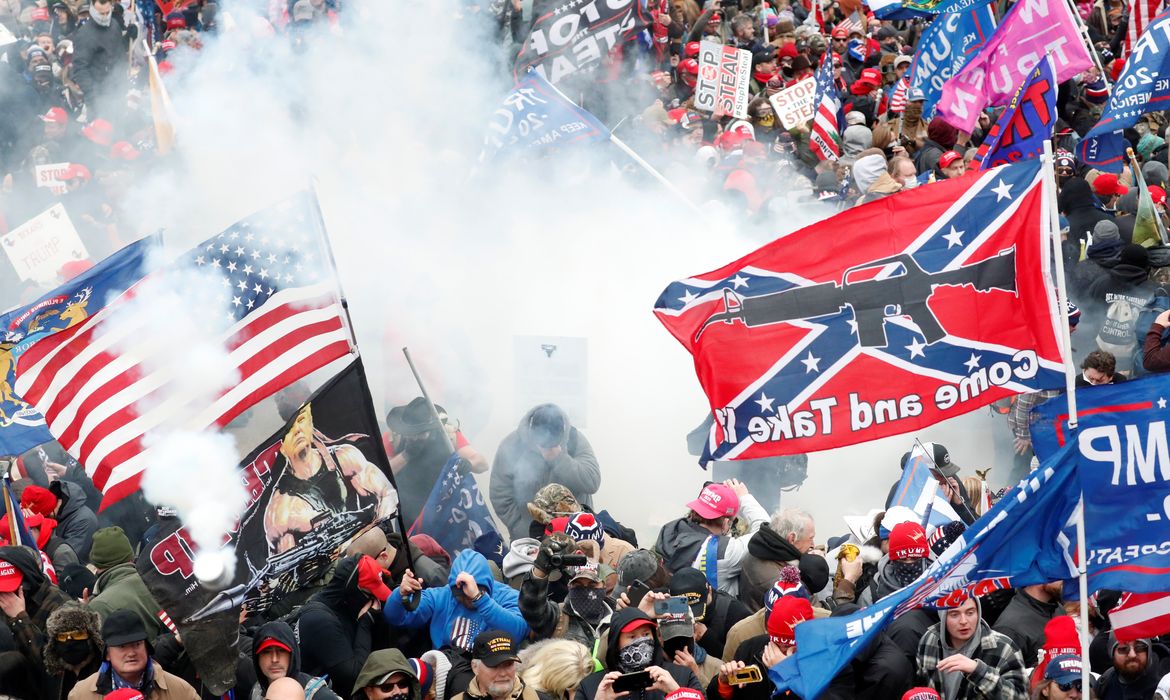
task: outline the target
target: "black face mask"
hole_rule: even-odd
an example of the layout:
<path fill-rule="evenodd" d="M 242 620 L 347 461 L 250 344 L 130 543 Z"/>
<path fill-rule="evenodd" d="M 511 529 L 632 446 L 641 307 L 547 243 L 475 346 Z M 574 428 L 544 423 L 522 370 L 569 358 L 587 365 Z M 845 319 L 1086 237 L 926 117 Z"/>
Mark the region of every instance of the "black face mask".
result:
<path fill-rule="evenodd" d="M 599 588 L 574 587 L 569 589 L 566 599 L 566 604 L 577 614 L 590 624 L 596 626 L 610 611 L 604 596 L 604 590 Z"/>
<path fill-rule="evenodd" d="M 58 655 L 65 663 L 71 666 L 79 666 L 91 655 L 92 649 L 89 640 L 70 640 L 60 644 Z"/>
<path fill-rule="evenodd" d="M 898 561 L 892 561 L 888 562 L 887 567 L 891 578 L 901 587 L 907 586 L 920 576 L 926 567 L 926 559 L 918 559 L 920 560 Z"/>

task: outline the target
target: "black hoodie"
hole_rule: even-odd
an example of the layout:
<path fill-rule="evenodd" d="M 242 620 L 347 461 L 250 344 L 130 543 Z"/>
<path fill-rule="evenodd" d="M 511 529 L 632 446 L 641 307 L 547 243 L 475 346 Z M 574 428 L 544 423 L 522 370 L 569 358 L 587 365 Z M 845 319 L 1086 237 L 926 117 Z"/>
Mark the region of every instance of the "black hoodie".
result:
<path fill-rule="evenodd" d="M 26 614 L 15 620 L 0 612 L 0 618 L 8 627 L 19 651 L 36 673 L 35 681 L 42 689 L 42 694 L 51 698 L 57 687 L 56 679 L 48 677 L 43 661 L 43 651 L 47 642 L 46 629 L 47 621 L 52 612 L 69 601 L 68 597 L 57 588 L 42 572 L 38 555 L 33 550 L 20 546 L 0 547 L 0 559 L 10 563 L 21 572 L 23 578 L 21 586 L 25 599 Z"/>
<path fill-rule="evenodd" d="M 330 689 L 319 682 L 313 684 L 314 677 L 301 671 L 300 649 L 293 630 L 285 621 L 273 621 L 262 625 L 253 638 L 251 656 L 256 675 L 257 682 L 251 694 L 254 700 L 263 698 L 270 681 L 263 673 L 260 664 L 259 649 L 266 640 L 273 639 L 291 649 L 291 658 L 285 675 L 294 678 L 306 689 L 307 700 L 339 700 L 337 695 Z"/>
<path fill-rule="evenodd" d="M 314 676 L 328 676 L 335 693 L 347 698 L 371 650 L 371 634 L 376 618 L 368 611 L 359 618 L 358 614 L 371 598 L 357 587 L 357 556 L 350 556 L 340 560 L 329 583 L 304 606 L 297 622 L 299 637 L 303 642 L 301 651 L 304 672 Z"/>
<path fill-rule="evenodd" d="M 608 672 L 619 670 L 618 657 L 619 648 L 618 642 L 622 628 L 636 619 L 652 619 L 639 609 L 627 607 L 613 614 L 607 636 L 607 647 L 604 661 L 606 669 L 591 674 L 582 680 L 574 696 L 574 700 L 591 700 L 596 697 L 601 680 Z M 653 636 L 655 648 L 653 665 L 658 666 L 666 670 L 681 687 L 688 687 L 700 692 L 704 690 L 697 676 L 688 668 L 666 661 L 656 625 Z M 650 688 L 639 693 L 630 693 L 625 700 L 665 700 L 665 695 L 658 690 Z"/>

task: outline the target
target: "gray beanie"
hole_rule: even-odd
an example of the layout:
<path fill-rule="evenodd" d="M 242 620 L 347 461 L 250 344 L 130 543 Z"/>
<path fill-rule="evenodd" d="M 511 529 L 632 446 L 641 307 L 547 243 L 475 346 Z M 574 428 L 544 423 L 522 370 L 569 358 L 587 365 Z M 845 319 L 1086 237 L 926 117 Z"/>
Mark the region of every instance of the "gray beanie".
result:
<path fill-rule="evenodd" d="M 1151 161 L 1142 165 L 1141 170 L 1144 179 L 1148 185 L 1164 186 L 1170 177 L 1167 165 L 1158 161 Z"/>
<path fill-rule="evenodd" d="M 1120 241 L 1120 236 L 1118 226 L 1112 220 L 1100 220 L 1095 226 L 1093 230 L 1093 243 L 1096 244 L 1112 241 Z"/>

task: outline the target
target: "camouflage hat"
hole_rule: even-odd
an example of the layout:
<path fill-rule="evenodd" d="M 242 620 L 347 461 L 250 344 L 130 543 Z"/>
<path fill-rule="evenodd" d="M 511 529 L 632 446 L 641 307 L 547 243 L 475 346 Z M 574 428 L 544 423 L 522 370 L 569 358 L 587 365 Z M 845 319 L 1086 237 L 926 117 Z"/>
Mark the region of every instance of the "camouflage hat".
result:
<path fill-rule="evenodd" d="M 563 485 L 552 483 L 540 489 L 536 494 L 532 502 L 527 505 L 528 510 L 533 519 L 542 524 L 548 524 L 555 517 L 562 515 L 569 515 L 582 511 L 581 506 L 571 491 Z"/>

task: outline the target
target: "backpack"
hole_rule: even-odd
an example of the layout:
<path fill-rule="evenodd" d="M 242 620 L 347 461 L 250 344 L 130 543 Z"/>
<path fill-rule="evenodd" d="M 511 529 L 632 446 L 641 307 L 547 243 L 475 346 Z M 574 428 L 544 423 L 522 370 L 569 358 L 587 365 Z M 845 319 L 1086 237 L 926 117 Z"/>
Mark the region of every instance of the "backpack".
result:
<path fill-rule="evenodd" d="M 1096 339 L 1096 343 L 1099 349 L 1110 353 L 1116 358 L 1118 371 L 1130 372 L 1135 350 L 1141 346 L 1136 340 L 1140 314 L 1147 302 L 1142 302 L 1136 297 L 1121 293 L 1111 293 L 1106 296 L 1106 311 L 1104 320 Z"/>
<path fill-rule="evenodd" d="M 1150 300 L 1139 312 L 1134 329 L 1136 346 L 1133 359 L 1133 377 L 1141 376 L 1149 373 L 1144 366 L 1144 347 L 1145 337 L 1156 318 L 1162 313 L 1170 309 L 1170 294 L 1164 287 L 1159 287 Z M 1170 328 L 1163 330 L 1161 345 L 1165 345 L 1170 338 Z"/>

